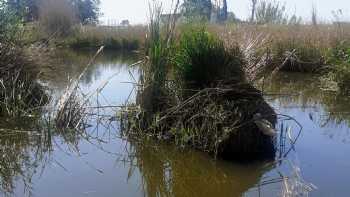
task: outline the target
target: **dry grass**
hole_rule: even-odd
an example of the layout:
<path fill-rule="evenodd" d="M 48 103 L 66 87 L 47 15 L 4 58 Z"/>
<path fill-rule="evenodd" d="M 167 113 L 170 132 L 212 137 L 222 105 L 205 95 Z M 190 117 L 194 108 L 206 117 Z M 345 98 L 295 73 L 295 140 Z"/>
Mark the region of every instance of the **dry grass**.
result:
<path fill-rule="evenodd" d="M 311 25 L 246 25 L 242 25 L 210 26 L 210 31 L 214 32 L 222 38 L 228 47 L 238 43 L 244 52 L 249 63 L 246 68 L 248 74 L 252 79 L 256 78 L 258 73 L 265 67 L 282 69 L 291 71 L 312 72 L 317 72 L 323 69 L 326 63 L 326 56 L 329 49 L 336 47 L 339 42 L 345 40 L 349 40 L 350 36 L 350 26 L 346 25 L 319 25 L 315 26 Z"/>

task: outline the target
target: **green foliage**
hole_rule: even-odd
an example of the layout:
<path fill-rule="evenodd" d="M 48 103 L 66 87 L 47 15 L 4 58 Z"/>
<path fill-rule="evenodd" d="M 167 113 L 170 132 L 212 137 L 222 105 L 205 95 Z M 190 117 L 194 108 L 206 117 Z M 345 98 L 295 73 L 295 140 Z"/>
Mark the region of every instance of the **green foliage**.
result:
<path fill-rule="evenodd" d="M 182 5 L 182 12 L 186 18 L 187 18 L 190 20 L 194 20 L 198 19 L 203 20 L 210 20 L 212 9 L 212 4 L 210 0 L 184 0 L 183 4 Z"/>
<path fill-rule="evenodd" d="M 229 50 L 225 48 L 224 43 L 208 32 L 203 28 L 198 29 L 192 29 L 182 35 L 174 60 L 176 75 L 186 88 L 202 89 L 203 88 L 217 85 L 220 80 L 229 80 L 240 81 L 244 79 L 244 75 L 241 69 L 244 62 L 242 53 L 238 47 Z"/>
<path fill-rule="evenodd" d="M 100 9 L 99 11 L 100 0 L 71 0 L 71 1 L 73 5 L 76 9 L 77 16 L 79 20 L 82 24 L 94 24 L 98 22 L 98 20 Z"/>
<path fill-rule="evenodd" d="M 11 9 L 15 12 L 17 16 L 21 17 L 25 22 L 28 22 L 38 20 L 39 14 L 39 4 L 41 0 L 8 0 L 7 2 L 10 8 Z"/>
<path fill-rule="evenodd" d="M 149 36 L 146 41 L 146 55 L 148 58 L 146 73 L 146 81 L 147 81 L 153 84 L 155 88 L 160 90 L 164 89 L 169 63 L 169 56 L 171 53 L 171 49 L 172 45 L 170 32 L 168 32 L 164 35 L 161 31 L 161 6 L 155 4 L 151 12 L 150 23 L 148 27 Z"/>
<path fill-rule="evenodd" d="M 327 58 L 327 63 L 333 65 L 329 74 L 328 72 L 328 78 L 329 78 L 333 81 L 337 82 L 338 86 L 342 92 L 346 93 L 350 93 L 350 43 L 345 41 L 337 44 L 334 48 L 330 49 Z"/>
<path fill-rule="evenodd" d="M 21 17 L 25 22 L 35 21 L 39 19 L 40 11 L 42 5 L 47 3 L 46 0 L 7 0 L 7 3 L 11 9 L 15 12 L 16 15 Z M 67 1 L 74 10 L 76 16 L 79 21 L 84 24 L 93 24 L 98 21 L 100 0 L 69 0 Z M 66 0 L 54 0 L 58 3 L 62 3 Z M 61 9 L 58 6 L 57 9 Z"/>
<path fill-rule="evenodd" d="M 7 5 L 5 0 L 0 0 L 0 41 L 3 42 L 13 42 L 16 38 L 17 33 L 21 24 L 21 20 L 20 19 L 12 9 Z"/>

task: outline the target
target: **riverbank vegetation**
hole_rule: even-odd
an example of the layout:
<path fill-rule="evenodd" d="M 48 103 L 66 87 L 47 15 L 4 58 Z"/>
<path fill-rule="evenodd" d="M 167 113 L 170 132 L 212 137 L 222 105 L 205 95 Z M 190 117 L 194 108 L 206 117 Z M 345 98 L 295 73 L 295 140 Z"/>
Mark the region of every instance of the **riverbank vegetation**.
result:
<path fill-rule="evenodd" d="M 35 68 L 35 62 L 27 60 L 24 54 L 17 46 L 37 42 L 46 45 L 52 44 L 56 47 L 71 47 L 77 49 L 88 48 L 97 49 L 101 46 L 110 49 L 133 51 L 139 49 L 144 49 L 145 59 L 142 67 L 143 71 L 142 88 L 139 92 L 139 102 L 145 119 L 139 119 L 140 130 L 151 130 L 154 135 L 170 137 L 183 146 L 190 145 L 216 155 L 224 154 L 225 147 L 231 145 L 225 141 L 234 135 L 240 139 L 244 138 L 252 140 L 248 142 L 235 142 L 240 148 L 234 148 L 243 154 L 249 146 L 253 152 L 261 148 L 261 144 L 271 140 L 257 142 L 251 139 L 269 139 L 269 137 L 255 136 L 257 128 L 254 122 L 258 115 L 269 113 L 265 119 L 269 119 L 270 124 L 275 123 L 273 110 L 263 101 L 262 92 L 253 87 L 253 82 L 265 76 L 278 71 L 317 73 L 323 81 L 335 83 L 338 88 L 346 92 L 349 83 L 349 49 L 347 40 L 350 35 L 349 27 L 338 23 L 334 25 L 322 24 L 315 18 L 312 24 L 304 24 L 295 16 L 286 16 L 284 6 L 277 4 L 260 2 L 254 9 L 250 23 L 239 22 L 233 23 L 225 23 L 229 15 L 223 7 L 219 8 L 204 2 L 201 9 L 193 3 L 186 2 L 180 9 L 178 3 L 175 10 L 179 8 L 186 20 L 180 20 L 176 14 L 170 15 L 165 21 L 159 8 L 155 9 L 148 27 L 140 26 L 131 26 L 109 27 L 97 26 L 98 2 L 92 2 L 95 6 L 85 8 L 93 11 L 90 16 L 81 16 L 83 12 L 78 5 L 80 1 L 47 1 L 41 6 L 24 11 L 11 4 L 3 3 L 3 37 L 13 36 L 14 29 L 28 31 L 24 38 L 29 39 L 16 45 L 8 38 L 1 46 L 3 62 L 4 90 L 2 94 L 3 114 L 6 108 L 8 114 L 20 114 L 18 110 L 10 109 L 10 103 L 22 110 L 20 103 L 28 105 L 30 109 L 44 104 L 45 99 L 34 96 L 44 95 L 44 90 L 39 91 L 40 84 L 35 79 L 39 72 Z M 12 72 L 15 78 L 19 72 L 24 74 L 19 77 L 36 84 L 19 81 L 19 84 L 12 84 L 12 89 L 6 87 L 5 82 L 18 80 L 8 75 Z M 19 90 L 19 86 L 28 92 L 15 96 L 6 91 Z M 240 137 L 238 130 L 252 130 L 249 137 Z M 208 15 L 214 11 L 217 15 Z M 17 102 L 16 98 L 25 99 Z M 9 91 L 17 95 L 17 91 Z M 23 65 L 28 65 L 24 70 Z M 249 107 L 248 111 L 242 112 Z M 216 22 L 212 23 L 214 17 Z"/>
<path fill-rule="evenodd" d="M 38 109 L 38 107 L 45 105 L 48 100 L 48 96 L 45 92 L 44 88 L 37 80 L 39 72 L 35 66 L 35 61 L 31 58 L 35 56 L 29 53 L 26 49 L 21 47 L 21 41 L 17 38 L 19 29 L 21 25 L 20 20 L 7 6 L 2 6 L 0 9 L 0 30 L 1 28 L 0 37 L 0 89 L 0 116 L 10 117 L 33 116 Z M 31 50 L 33 53 L 35 50 Z"/>

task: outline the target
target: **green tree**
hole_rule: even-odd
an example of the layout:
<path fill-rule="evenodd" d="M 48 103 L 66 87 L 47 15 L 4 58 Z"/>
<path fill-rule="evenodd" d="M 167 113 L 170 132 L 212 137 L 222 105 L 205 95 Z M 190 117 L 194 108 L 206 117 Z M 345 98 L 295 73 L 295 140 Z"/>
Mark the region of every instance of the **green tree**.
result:
<path fill-rule="evenodd" d="M 0 44 L 6 42 L 12 42 L 15 40 L 18 30 L 18 28 L 21 23 L 20 17 L 18 17 L 14 11 L 10 7 L 6 0 L 0 0 Z"/>
<path fill-rule="evenodd" d="M 98 22 L 98 18 L 100 14 L 100 8 L 99 10 L 100 0 L 71 0 L 74 7 L 75 7 L 77 15 L 77 17 L 81 23 L 86 24 L 93 24 Z"/>
<path fill-rule="evenodd" d="M 7 4 L 12 11 L 15 12 L 16 15 L 23 18 L 24 21 L 27 22 L 34 21 L 38 19 L 38 10 L 39 4 L 38 0 L 7 0 Z"/>
<path fill-rule="evenodd" d="M 190 19 L 198 18 L 199 17 L 201 19 L 210 20 L 211 15 L 212 11 L 212 4 L 210 0 L 184 0 L 183 4 L 182 5 L 182 12 L 184 16 Z"/>

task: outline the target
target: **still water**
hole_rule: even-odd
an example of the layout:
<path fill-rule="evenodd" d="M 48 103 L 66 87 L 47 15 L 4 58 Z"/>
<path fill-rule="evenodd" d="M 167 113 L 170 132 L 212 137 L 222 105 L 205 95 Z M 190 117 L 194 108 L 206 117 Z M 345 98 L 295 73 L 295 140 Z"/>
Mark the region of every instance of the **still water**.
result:
<path fill-rule="evenodd" d="M 311 76 L 296 74 L 281 74 L 271 81 L 264 84 L 265 98 L 278 112 L 295 118 L 302 125 L 303 130 L 294 147 L 285 160 L 280 162 L 259 162 L 243 163 L 216 161 L 204 153 L 192 150 L 180 150 L 173 145 L 156 143 L 150 140 L 127 140 L 120 132 L 119 123 L 113 118 L 119 109 L 101 109 L 96 117 L 90 120 L 91 127 L 83 134 L 52 133 L 50 137 L 35 133 L 29 119 L 9 123 L 9 120 L 0 120 L 1 131 L 10 129 L 34 131 L 32 132 L 0 132 L 0 196 L 70 197 L 163 196 L 185 197 L 238 196 L 281 196 L 283 184 L 278 178 L 282 175 L 290 178 L 296 185 L 303 183 L 311 183 L 317 187 L 309 196 L 348 196 L 350 192 L 350 116 L 350 98 L 321 90 L 317 80 Z M 134 83 L 138 78 L 138 68 L 128 66 L 137 61 L 138 57 L 134 55 L 111 52 L 103 52 L 88 69 L 80 81 L 80 89 L 84 92 L 98 92 L 90 106 L 119 106 L 135 100 Z M 93 53 L 87 52 L 61 51 L 58 55 L 55 66 L 43 68 L 42 82 L 48 85 L 53 92 L 54 97 L 60 97 L 69 83 L 69 79 L 76 78 L 84 69 Z M 291 124 L 293 138 L 297 136 L 297 126 L 281 120 L 280 124 Z"/>

